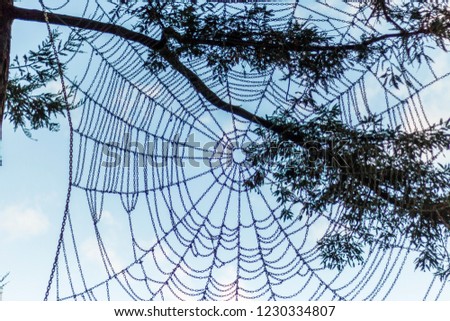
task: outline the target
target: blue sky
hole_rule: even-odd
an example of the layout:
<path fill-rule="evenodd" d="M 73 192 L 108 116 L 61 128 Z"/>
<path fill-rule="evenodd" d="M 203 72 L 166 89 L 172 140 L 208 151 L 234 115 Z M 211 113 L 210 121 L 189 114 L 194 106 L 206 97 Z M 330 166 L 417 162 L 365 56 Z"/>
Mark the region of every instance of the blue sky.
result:
<path fill-rule="evenodd" d="M 64 203 L 64 191 L 67 185 L 67 137 L 64 133 L 64 128 L 60 133 L 50 134 L 44 132 L 35 134 L 37 141 L 32 141 L 20 132 L 14 132 L 9 124 L 5 123 L 4 127 L 3 146 L 4 160 L 3 165 L 0 169 L 0 222 L 0 273 L 11 271 L 10 283 L 5 290 L 5 299 L 38 299 L 42 297 L 42 290 L 46 282 L 46 275 L 50 270 L 51 258 L 54 252 Z"/>
<path fill-rule="evenodd" d="M 32 133 L 35 140 L 28 139 L 20 130 L 15 131 L 7 121 L 4 123 L 2 152 L 3 158 L 3 165 L 0 169 L 0 275 L 10 272 L 9 283 L 5 289 L 4 300 L 42 300 L 51 268 L 63 212 L 68 182 L 68 128 L 64 118 L 60 118 L 61 130 L 55 134 L 43 130 Z M 413 272 L 412 266 L 408 266 L 391 299 L 420 299 L 431 278 L 429 274 Z M 46 33 L 45 25 L 16 21 L 14 25 L 13 40 L 13 52 L 20 53 L 35 47 Z M 122 265 L 127 256 L 123 252 L 124 246 L 117 236 L 124 232 L 123 222 L 116 215 L 114 206 L 110 205 L 104 212 L 106 237 L 112 245 L 110 255 L 115 264 Z M 444 115 L 442 101 L 448 98 L 448 81 L 439 83 L 424 95 L 424 101 L 431 119 L 438 119 Z M 93 270 L 101 264 L 94 239 L 86 235 L 80 245 L 83 257 L 88 262 L 87 266 Z M 441 70 L 448 70 L 450 66 L 447 57 L 441 54 L 436 60 Z M 73 203 L 73 213 L 80 213 L 87 210 L 86 204 Z M 31 7 L 31 1 L 23 1 L 17 5 Z M 368 98 L 375 97 L 376 92 L 370 92 Z M 80 116 L 75 112 L 75 120 Z M 448 291 L 445 298 L 450 299 Z"/>
<path fill-rule="evenodd" d="M 65 119 L 61 117 L 60 122 L 62 126 L 60 131 L 56 133 L 51 133 L 45 130 L 33 132 L 34 140 L 27 138 L 19 128 L 16 132 L 8 121 L 3 122 L 3 165 L 0 169 L 0 236 L 0 275 L 10 271 L 10 282 L 5 289 L 4 300 L 39 300 L 43 298 L 43 290 L 47 281 L 56 244 L 57 237 L 64 207 L 64 196 L 68 183 L 68 132 Z M 24 23 L 16 20 L 13 27 L 12 52 L 18 54 L 23 53 L 30 49 L 35 48 L 45 34 L 45 26 L 32 23 Z M 26 6 L 24 0 L 19 6 Z"/>

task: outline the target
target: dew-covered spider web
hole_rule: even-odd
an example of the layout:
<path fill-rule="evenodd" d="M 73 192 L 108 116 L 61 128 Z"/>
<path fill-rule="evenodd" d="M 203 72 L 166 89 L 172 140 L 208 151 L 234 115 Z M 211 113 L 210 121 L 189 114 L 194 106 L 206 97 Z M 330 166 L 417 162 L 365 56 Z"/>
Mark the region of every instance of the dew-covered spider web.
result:
<path fill-rule="evenodd" d="M 289 220 L 280 220 L 281 207 L 267 185 L 258 192 L 249 189 L 242 183 L 254 173 L 242 148 L 259 138 L 254 134 L 255 124 L 215 107 L 193 88 L 187 79 L 172 68 L 154 74 L 144 67 L 149 48 L 119 37 L 83 29 L 60 27 L 63 36 L 74 36 L 81 42 L 80 51 L 60 58 L 67 66 L 66 81 L 76 89 L 74 99 L 82 106 L 74 111 L 74 161 L 71 204 L 51 285 L 50 299 L 61 300 L 233 300 L 237 299 L 364 300 L 399 298 L 411 288 L 411 278 L 421 278 L 414 285 L 416 299 L 449 298 L 448 284 L 429 273 L 414 272 L 414 251 L 406 239 L 387 251 L 375 242 L 365 250 L 365 263 L 339 271 L 324 268 L 316 243 L 326 232 L 338 228 L 339 205 L 320 216 Z M 345 75 L 317 93 L 317 99 L 329 106 L 339 105 L 343 122 L 356 126 L 367 114 L 380 113 L 384 126 L 410 131 L 425 130 L 438 118 L 449 118 L 448 111 L 440 110 L 439 93 L 444 94 L 450 68 L 443 55 L 436 65 L 426 62 L 417 69 L 404 71 L 403 76 L 411 85 L 408 90 L 396 90 L 384 84 L 376 64 L 370 69 L 350 65 Z M 292 102 L 305 88 L 301 79 L 281 80 L 281 72 L 275 68 L 262 73 L 236 68 L 228 72 L 226 79 L 220 82 L 204 60 L 181 61 L 224 101 L 241 106 L 250 112 L 263 117 L 292 107 Z M 344 43 L 359 39 L 359 32 L 371 28 L 361 15 L 355 16 L 356 6 L 338 1 L 293 1 L 267 4 L 276 12 L 271 24 L 281 29 L 286 28 L 293 19 L 316 24 Z M 69 14 L 132 28 L 134 17 L 111 15 L 111 1 L 67 1 L 58 6 L 52 1 L 45 1 L 49 12 Z M 222 15 L 232 15 L 254 4 L 217 3 L 212 10 Z M 313 112 L 298 105 L 291 113 L 301 122 Z M 159 39 L 159 29 L 148 36 Z"/>

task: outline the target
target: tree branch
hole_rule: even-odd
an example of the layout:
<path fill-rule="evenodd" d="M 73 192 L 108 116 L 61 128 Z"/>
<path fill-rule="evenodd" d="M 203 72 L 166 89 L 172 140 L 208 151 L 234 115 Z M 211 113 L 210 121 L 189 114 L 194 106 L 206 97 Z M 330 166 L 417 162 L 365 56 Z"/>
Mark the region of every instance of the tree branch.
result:
<path fill-rule="evenodd" d="M 424 218 L 435 224 L 440 224 L 444 226 L 450 231 L 450 224 L 448 219 L 450 216 L 450 203 L 423 204 L 420 200 L 395 197 L 390 194 L 387 189 L 382 187 L 381 184 L 386 182 L 392 186 L 393 184 L 379 175 L 379 170 L 374 169 L 368 173 L 361 165 L 353 164 L 351 173 L 346 173 L 357 180 L 359 183 L 375 193 L 378 197 L 397 208 L 399 208 L 409 213 L 412 218 L 416 212 Z"/>
<path fill-rule="evenodd" d="M 199 93 L 208 101 L 216 107 L 227 112 L 237 115 L 247 120 L 262 126 L 284 136 L 284 131 L 281 126 L 277 126 L 262 117 L 255 115 L 241 107 L 226 102 L 221 99 L 212 91 L 208 87 L 197 75 L 183 64 L 179 59 L 177 55 L 170 51 L 166 44 L 165 36 L 160 40 L 155 39 L 137 32 L 132 31 L 120 26 L 116 25 L 73 16 L 50 13 L 48 13 L 49 22 L 53 24 L 70 27 L 86 29 L 114 35 L 118 36 L 124 39 L 136 42 L 157 52 L 176 70 L 186 78 L 196 90 Z M 294 51 L 307 51 L 311 52 L 333 50 L 358 50 L 371 44 L 391 38 L 403 36 L 411 36 L 419 34 L 424 32 L 417 31 L 409 33 L 399 33 L 387 34 L 364 41 L 358 44 L 351 44 L 335 46 L 300 46 L 296 44 L 288 43 L 284 44 L 284 48 Z M 167 36 L 176 38 L 180 42 L 187 43 L 220 46 L 265 46 L 266 44 L 260 42 L 248 41 L 240 41 L 231 39 L 224 41 L 201 39 L 194 39 L 185 37 L 178 34 L 172 29 L 168 29 Z M 11 7 L 10 9 L 12 18 L 22 20 L 46 23 L 43 11 Z M 289 135 L 288 139 L 293 140 L 298 143 L 304 143 L 298 141 L 299 137 L 292 137 Z"/>
<path fill-rule="evenodd" d="M 177 55 L 171 52 L 166 45 L 166 40 L 163 36 L 161 40 L 158 40 L 113 24 L 105 23 L 83 18 L 76 17 L 51 13 L 48 13 L 49 22 L 53 24 L 70 27 L 86 29 L 114 35 L 118 36 L 124 39 L 139 43 L 159 53 L 172 67 L 186 78 L 196 90 L 208 101 L 218 108 L 225 111 L 239 116 L 245 119 L 263 126 L 270 129 L 274 126 L 265 119 L 249 112 L 241 107 L 227 103 L 222 100 L 212 91 L 208 87 L 197 75 L 188 68 L 178 59 Z M 24 9 L 15 7 L 11 9 L 12 18 L 28 21 L 41 22 L 46 23 L 43 11 Z"/>
<path fill-rule="evenodd" d="M 276 126 L 272 123 L 263 118 L 253 114 L 239 106 L 233 105 L 226 102 L 221 99 L 212 91 L 208 87 L 197 75 L 183 64 L 179 59 L 166 45 L 167 40 L 164 36 L 159 40 L 150 37 L 137 32 L 132 31 L 117 25 L 72 16 L 50 13 L 48 13 L 49 22 L 53 24 L 71 27 L 91 30 L 118 36 L 124 39 L 136 42 L 157 52 L 176 70 L 186 78 L 196 90 L 199 93 L 208 101 L 216 107 L 227 112 L 232 113 L 254 123 L 261 125 L 266 128 L 273 130 L 279 134 L 284 132 L 280 126 Z M 367 40 L 357 44 L 353 44 L 330 46 L 302 46 L 292 43 L 286 43 L 282 46 L 288 50 L 300 52 L 313 52 L 335 50 L 359 50 L 373 44 L 390 38 L 414 36 L 425 32 L 423 31 L 416 31 L 408 33 L 397 33 L 387 34 Z M 249 46 L 253 47 L 258 46 L 270 47 L 267 43 L 251 41 L 244 41 L 229 39 L 222 41 L 211 39 L 195 39 L 180 35 L 170 28 L 164 31 L 168 37 L 172 37 L 181 42 L 187 44 L 198 44 L 217 46 Z M 10 9 L 12 18 L 26 21 L 45 22 L 45 18 L 42 11 L 12 7 Z"/>
<path fill-rule="evenodd" d="M 270 43 L 263 41 L 259 41 L 245 40 L 228 37 L 217 39 L 194 38 L 178 33 L 172 28 L 168 28 L 164 31 L 167 35 L 175 39 L 181 44 L 198 45 L 204 45 L 222 47 L 247 47 L 271 49 L 281 49 L 296 52 L 310 52 L 314 53 L 326 51 L 356 51 L 365 49 L 369 46 L 388 39 L 404 37 L 410 37 L 428 34 L 431 32 L 423 29 L 409 32 L 404 31 L 393 33 L 385 34 L 362 41 L 358 43 L 352 43 L 336 45 L 326 45 L 322 46 L 318 45 L 307 45 L 290 42 L 283 42 L 283 44 L 275 43 Z"/>
<path fill-rule="evenodd" d="M 131 41 L 139 43 L 151 49 L 158 48 L 160 41 L 142 34 L 130 30 L 120 26 L 108 23 L 105 23 L 89 19 L 66 15 L 52 13 L 48 13 L 48 19 L 51 24 L 97 31 L 103 33 L 112 34 Z M 46 22 L 44 12 L 39 10 L 26 9 L 17 7 L 10 7 L 11 18 L 26 21 L 31 21 L 44 23 Z"/>

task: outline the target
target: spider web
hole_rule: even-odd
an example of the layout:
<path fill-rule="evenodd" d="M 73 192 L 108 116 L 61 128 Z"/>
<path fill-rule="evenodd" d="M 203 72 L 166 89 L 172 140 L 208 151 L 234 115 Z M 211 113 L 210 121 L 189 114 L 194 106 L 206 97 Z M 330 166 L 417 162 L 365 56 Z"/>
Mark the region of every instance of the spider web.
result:
<path fill-rule="evenodd" d="M 51 294 L 58 300 L 166 300 L 170 299 L 221 300 L 250 299 L 277 300 L 285 299 L 308 300 L 357 300 L 387 299 L 402 283 L 402 276 L 412 269 L 413 252 L 406 238 L 389 250 L 384 250 L 376 243 L 366 249 L 364 264 L 339 271 L 324 269 L 316 243 L 325 233 L 339 228 L 338 219 L 343 210 L 337 206 L 321 216 L 289 221 L 280 220 L 281 208 L 267 186 L 258 193 L 247 189 L 242 183 L 254 173 L 239 151 L 258 138 L 253 132 L 255 125 L 213 106 L 197 93 L 183 76 L 171 69 L 155 74 L 143 67 L 148 48 L 114 36 L 73 28 L 69 34 L 81 40 L 80 51 L 64 58 L 68 68 L 65 78 L 76 90 L 75 100 L 83 105 L 76 113 L 74 168 L 71 210 L 66 221 Z M 316 99 L 330 106 L 339 104 L 343 122 L 355 126 L 367 115 L 379 112 L 386 127 L 425 131 L 434 116 L 425 114 L 421 94 L 448 76 L 448 70 L 435 70 L 425 63 L 418 71 L 405 71 L 402 76 L 412 84 L 408 91 L 399 92 L 386 87 L 379 77 L 381 66 L 366 69 L 350 66 L 344 76 L 317 93 Z M 276 110 L 290 109 L 299 122 L 313 113 L 298 106 L 292 109 L 292 100 L 305 90 L 303 80 L 280 81 L 281 73 L 275 69 L 257 73 L 237 68 L 230 71 L 221 83 L 203 60 L 182 61 L 201 78 L 221 99 L 261 116 L 270 115 Z M 293 19 L 314 24 L 330 32 L 341 42 L 358 39 L 358 33 L 370 28 L 362 17 L 353 15 L 357 7 L 339 2 L 315 2 L 269 3 L 276 13 L 272 23 L 276 28 L 287 28 Z M 111 15 L 111 4 L 106 1 L 68 1 L 56 8 L 46 3 L 48 11 L 71 14 L 75 11 L 82 17 L 132 27 L 133 17 Z M 437 299 L 449 291 L 444 282 L 430 275 L 429 281 L 422 283 L 422 298 Z M 218 4 L 213 7 L 217 14 L 232 15 L 253 4 Z M 158 39 L 159 31 L 155 30 L 148 35 Z"/>

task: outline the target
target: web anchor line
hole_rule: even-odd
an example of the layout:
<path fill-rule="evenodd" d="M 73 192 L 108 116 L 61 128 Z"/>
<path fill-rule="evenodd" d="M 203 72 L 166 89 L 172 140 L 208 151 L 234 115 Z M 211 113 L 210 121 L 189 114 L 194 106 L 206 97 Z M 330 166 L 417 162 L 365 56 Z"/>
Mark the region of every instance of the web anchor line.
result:
<path fill-rule="evenodd" d="M 57 248 L 50 276 L 44 298 L 44 301 L 47 301 L 49 297 L 53 280 L 58 267 L 58 261 L 64 239 L 64 234 L 66 223 L 70 214 L 70 203 L 72 188 L 73 164 L 73 140 L 74 142 L 73 126 L 70 107 L 67 90 L 65 83 L 63 70 L 62 67 L 49 21 L 48 17 L 47 10 L 42 0 L 39 0 L 42 10 L 44 13 L 48 33 L 52 46 L 53 53 L 56 61 L 56 67 L 58 70 L 64 101 L 66 106 L 67 118 L 70 133 L 69 142 L 69 182 L 67 192 L 62 225 L 57 245 Z"/>

